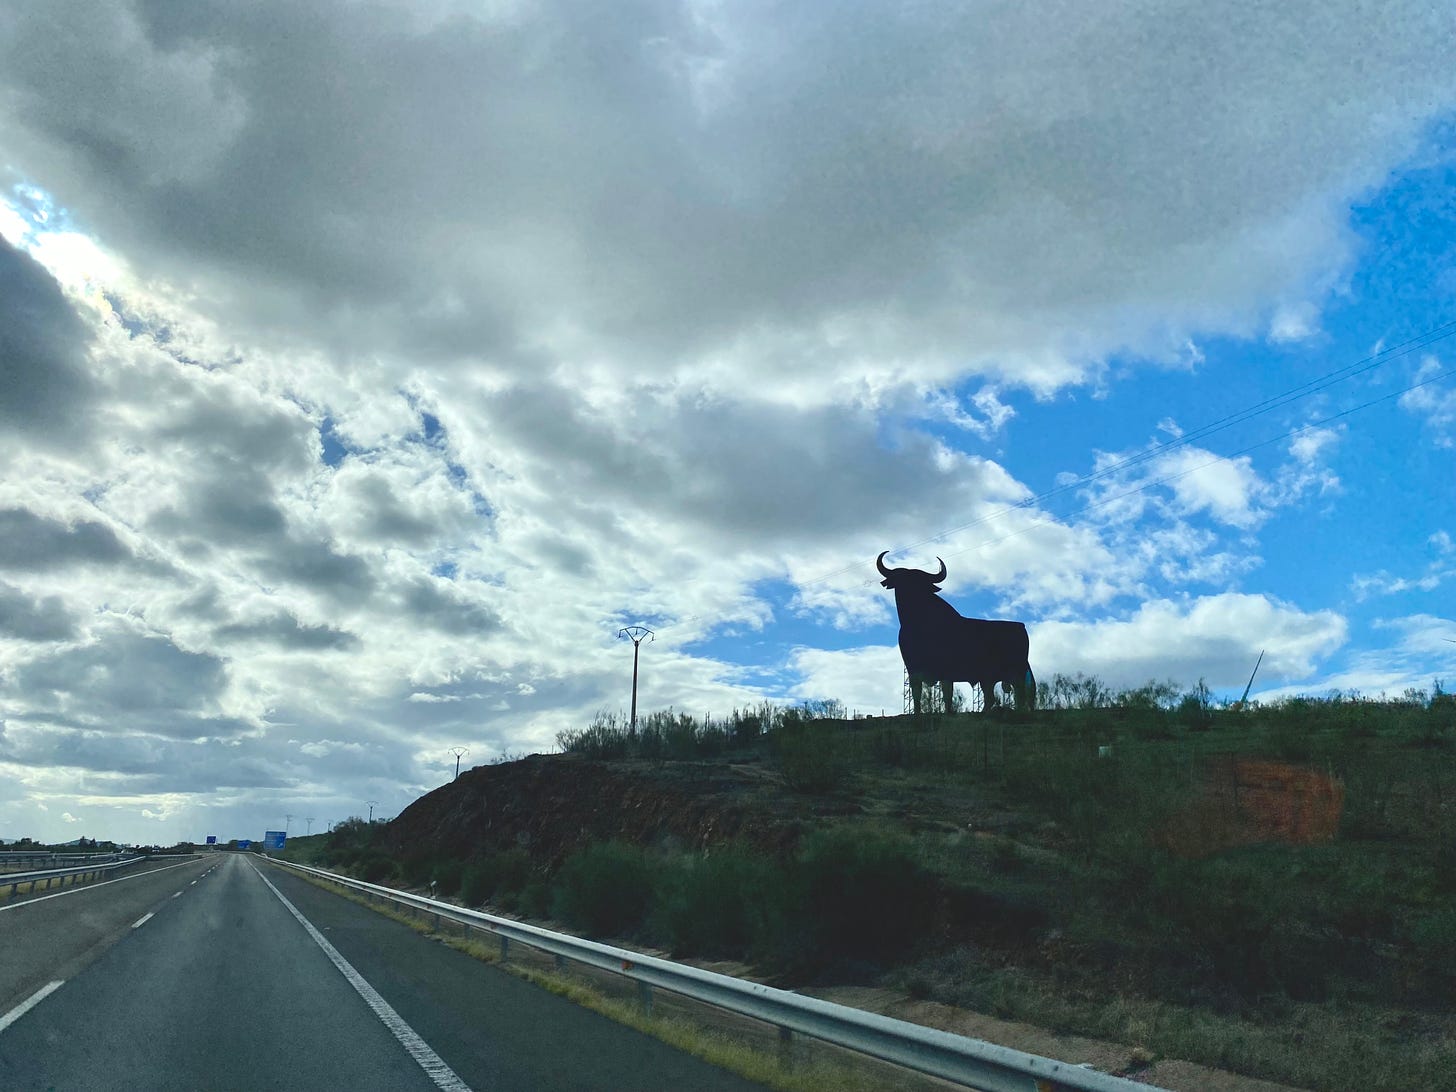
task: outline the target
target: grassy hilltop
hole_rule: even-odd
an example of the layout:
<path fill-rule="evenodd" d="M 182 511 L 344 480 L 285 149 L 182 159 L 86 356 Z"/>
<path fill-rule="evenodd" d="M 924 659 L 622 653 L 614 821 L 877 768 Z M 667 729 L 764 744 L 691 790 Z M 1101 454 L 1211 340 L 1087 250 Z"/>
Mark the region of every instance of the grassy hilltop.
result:
<path fill-rule="evenodd" d="M 843 720 L 833 703 L 785 710 L 767 706 L 718 721 L 658 712 L 631 731 L 610 715 L 559 739 L 564 753 L 476 768 L 414 803 L 389 825 L 350 821 L 329 835 L 289 843 L 293 854 L 375 880 L 425 887 L 503 912 L 554 920 L 575 932 L 651 945 L 681 956 L 747 960 L 783 984 L 872 983 L 966 1008 L 1137 1045 L 1145 1055 L 1177 1057 L 1315 1089 L 1450 1087 L 1456 1048 L 1456 703 L 1439 689 L 1388 702 L 1336 695 L 1236 710 L 1214 707 L 1202 687 L 1185 694 L 1168 685 L 1112 694 L 1093 680 L 1059 678 L 1042 688 L 1043 708 L 1032 714 Z"/>

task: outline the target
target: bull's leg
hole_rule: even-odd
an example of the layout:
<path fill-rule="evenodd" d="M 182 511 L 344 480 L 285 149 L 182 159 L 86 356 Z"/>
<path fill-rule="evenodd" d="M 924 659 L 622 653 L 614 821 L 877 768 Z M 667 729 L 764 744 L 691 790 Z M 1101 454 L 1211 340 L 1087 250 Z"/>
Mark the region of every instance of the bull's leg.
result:
<path fill-rule="evenodd" d="M 1016 695 L 1016 704 L 1018 711 L 1030 712 L 1035 709 L 1036 701 L 1036 684 L 1034 676 L 1028 664 L 1024 669 L 1023 678 L 1018 682 L 1014 683 Z"/>
<path fill-rule="evenodd" d="M 995 683 L 993 679 L 984 679 L 977 682 L 981 690 L 983 699 L 982 708 L 982 713 L 988 713 L 998 704 L 994 689 Z"/>
<path fill-rule="evenodd" d="M 923 683 L 920 678 L 912 676 L 910 681 L 913 709 L 913 715 L 917 719 L 921 716 L 922 710 L 922 687 Z"/>
<path fill-rule="evenodd" d="M 939 685 L 941 691 L 943 712 L 948 715 L 954 712 L 954 680 L 941 680 Z"/>

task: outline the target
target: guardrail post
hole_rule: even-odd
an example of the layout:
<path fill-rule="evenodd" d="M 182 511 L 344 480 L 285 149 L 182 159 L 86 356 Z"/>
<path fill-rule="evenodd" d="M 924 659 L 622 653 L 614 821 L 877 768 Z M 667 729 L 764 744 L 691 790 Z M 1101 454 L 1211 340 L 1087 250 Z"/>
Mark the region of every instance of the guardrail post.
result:
<path fill-rule="evenodd" d="M 508 960 L 509 938 L 502 933 L 499 937 L 499 957 L 501 962 L 504 963 Z"/>
<path fill-rule="evenodd" d="M 778 1026 L 778 1055 L 780 1063 L 785 1069 L 792 1069 L 794 1064 L 794 1033 L 790 1028 L 783 1026 Z"/>
<path fill-rule="evenodd" d="M 651 1017 L 653 1010 L 653 1004 L 652 987 L 647 982 L 639 980 L 637 984 L 637 988 L 638 996 L 644 1015 Z"/>
<path fill-rule="evenodd" d="M 565 972 L 567 964 L 565 956 L 557 952 L 554 956 L 554 967 L 559 972 Z"/>

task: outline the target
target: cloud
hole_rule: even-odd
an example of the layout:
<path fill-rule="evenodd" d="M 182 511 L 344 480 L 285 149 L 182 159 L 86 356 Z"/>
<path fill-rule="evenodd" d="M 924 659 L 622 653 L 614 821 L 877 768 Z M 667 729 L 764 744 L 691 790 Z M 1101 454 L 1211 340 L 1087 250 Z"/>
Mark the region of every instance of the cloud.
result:
<path fill-rule="evenodd" d="M 1149 600 L 1124 618 L 1082 622 L 1045 622 L 1032 627 L 1033 667 L 1043 679 L 1052 671 L 1069 674 L 1080 672 L 1099 677 L 1114 687 L 1132 687 L 1153 679 L 1171 678 L 1187 685 L 1201 678 L 1214 687 L 1242 686 L 1261 649 L 1265 654 L 1260 670 L 1264 679 L 1305 676 L 1346 641 L 1348 625 L 1339 614 L 1327 610 L 1307 612 L 1263 595 L 1226 593 L 1185 601 Z"/>
<path fill-rule="evenodd" d="M 1456 390 L 1448 385 L 1424 385 L 1400 395 L 1399 403 L 1402 408 L 1424 420 L 1437 445 L 1446 448 L 1456 446 Z M 1415 375 L 1416 382 L 1428 382 L 1447 370 L 1437 357 L 1427 355 Z"/>
<path fill-rule="evenodd" d="M 0 236 L 0 362 L 4 362 L 0 383 L 0 424 L 30 442 L 50 446 L 75 443 L 83 434 L 84 424 L 96 398 L 96 389 L 85 363 L 91 340 L 90 332 L 66 298 L 57 282 L 39 263 Z"/>
<path fill-rule="evenodd" d="M 1375 573 L 1355 574 L 1349 585 L 1360 602 L 1377 595 L 1393 595 L 1414 591 L 1428 593 L 1437 589 L 1445 582 L 1456 576 L 1456 547 L 1449 533 L 1444 530 L 1438 530 L 1427 537 L 1428 559 L 1420 572 L 1397 576 L 1384 569 Z"/>
<path fill-rule="evenodd" d="M 1416 147 L 1422 124 L 1451 99 L 1449 12 L 1403 3 L 1373 19 L 1359 9 L 1295 3 L 1239 13 L 1192 5 L 1155 20 L 1135 10 L 960 9 L 925 6 L 824 15 L 747 5 L 635 4 L 606 13 L 564 0 L 425 15 L 414 5 L 200 8 L 183 17 L 151 4 L 10 13 L 1 67 L 15 112 L 7 136 L 20 160 L 54 178 L 68 202 L 86 206 L 97 230 L 143 262 L 207 287 L 199 297 L 262 330 L 310 330 L 317 343 L 454 358 L 472 352 L 517 372 L 548 358 L 609 364 L 614 374 L 691 375 L 708 386 L 722 361 L 800 399 L 831 386 L 850 356 L 859 376 L 941 382 L 972 369 L 1045 388 L 1082 377 L 1088 364 L 1117 347 L 1176 356 L 1192 327 L 1244 333 L 1267 324 L 1267 300 L 1281 300 L 1279 331 L 1327 286 L 1350 250 L 1343 216 L 1350 200 Z"/>
<path fill-rule="evenodd" d="M 43 516 L 24 508 L 0 508 L 0 567 L 18 571 L 44 572 L 75 565 L 92 564 L 107 565 L 130 560 L 131 556 L 114 531 L 104 523 L 92 520 L 78 520 L 69 524 Z"/>
<path fill-rule="evenodd" d="M 303 625 L 295 615 L 283 612 L 267 618 L 245 623 L 237 622 L 222 626 L 214 630 L 214 636 L 225 644 L 236 642 L 261 642 L 297 651 L 350 650 L 360 645 L 359 637 L 351 633 L 325 625 Z"/>
<path fill-rule="evenodd" d="M 25 641 L 38 642 L 65 641 L 73 638 L 77 632 L 76 619 L 59 596 L 32 597 L 18 588 L 0 582 L 0 635 L 14 637 Z"/>
<path fill-rule="evenodd" d="M 221 716 L 227 675 L 225 663 L 215 654 L 184 651 L 167 638 L 143 634 L 124 624 L 112 624 L 86 643 L 52 648 L 14 668 L 11 693 L 23 696 L 23 703 L 11 702 L 16 715 L 55 717 L 61 723 L 102 726 L 117 732 L 140 729 L 180 737 L 235 734 L 242 726 Z"/>

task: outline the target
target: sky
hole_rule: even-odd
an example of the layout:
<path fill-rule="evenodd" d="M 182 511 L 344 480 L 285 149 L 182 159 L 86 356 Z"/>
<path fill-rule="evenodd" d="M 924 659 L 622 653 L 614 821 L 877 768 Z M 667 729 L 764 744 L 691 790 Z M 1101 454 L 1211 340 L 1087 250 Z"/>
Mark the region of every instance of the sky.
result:
<path fill-rule="evenodd" d="M 350 815 L 390 816 L 465 766 L 555 748 L 557 733 L 629 705 L 633 649 L 618 630 L 643 624 L 639 707 L 718 715 L 758 703 L 834 699 L 861 713 L 898 712 L 903 693 L 893 601 L 873 563 L 948 569 L 943 595 L 965 615 L 1025 620 L 1037 677 L 1087 672 L 1118 688 L 1164 679 L 1237 697 L 1262 651 L 1254 695 L 1400 694 L 1456 678 L 1456 65 L 1456 7 L 1407 2 L 774 4 L 709 0 L 167 3 L 19 0 L 0 13 L 0 837 L 156 842 L 319 830 Z"/>

